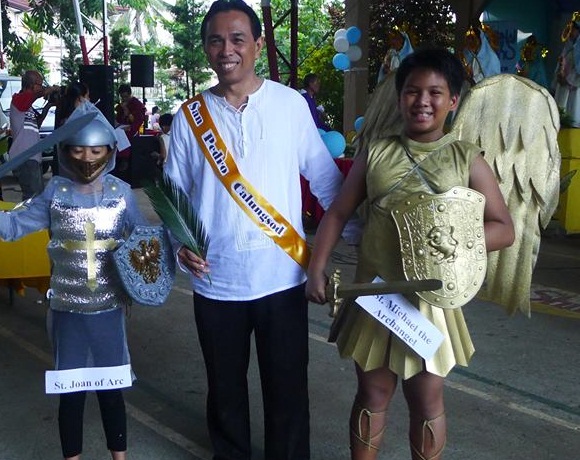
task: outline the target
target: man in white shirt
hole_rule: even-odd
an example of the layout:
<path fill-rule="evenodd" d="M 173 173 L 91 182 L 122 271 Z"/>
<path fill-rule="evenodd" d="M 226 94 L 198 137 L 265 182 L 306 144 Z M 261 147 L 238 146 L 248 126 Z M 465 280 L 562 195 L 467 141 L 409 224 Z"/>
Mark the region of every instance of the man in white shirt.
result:
<path fill-rule="evenodd" d="M 208 253 L 204 260 L 183 247 L 178 252 L 178 262 L 192 273 L 196 325 L 206 366 L 208 385 L 207 420 L 216 460 L 251 459 L 251 447 L 247 377 L 251 336 L 254 332 L 263 392 L 265 427 L 265 457 L 269 460 L 306 460 L 310 458 L 309 437 L 309 407 L 307 386 L 308 332 L 307 302 L 304 291 L 307 252 L 301 218 L 300 173 L 310 181 L 311 189 L 325 209 L 329 206 L 341 185 L 342 177 L 320 137 L 304 98 L 295 90 L 257 76 L 253 67 L 264 45 L 260 22 L 255 12 L 241 0 L 216 0 L 202 22 L 201 35 L 208 61 L 218 77 L 218 84 L 182 106 L 173 119 L 169 157 L 164 170 L 188 195 L 210 238 Z"/>

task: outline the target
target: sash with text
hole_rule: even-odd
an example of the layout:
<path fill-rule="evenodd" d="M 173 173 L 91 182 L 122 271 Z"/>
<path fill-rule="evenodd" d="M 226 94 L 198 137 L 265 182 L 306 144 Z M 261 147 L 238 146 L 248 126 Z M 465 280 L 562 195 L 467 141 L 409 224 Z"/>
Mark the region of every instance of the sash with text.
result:
<path fill-rule="evenodd" d="M 306 242 L 286 219 L 241 175 L 231 153 L 220 136 L 208 110 L 201 94 L 200 94 L 181 105 L 187 120 L 206 158 L 217 176 L 233 199 L 248 216 L 280 247 L 294 260 L 306 270 L 309 255 Z"/>

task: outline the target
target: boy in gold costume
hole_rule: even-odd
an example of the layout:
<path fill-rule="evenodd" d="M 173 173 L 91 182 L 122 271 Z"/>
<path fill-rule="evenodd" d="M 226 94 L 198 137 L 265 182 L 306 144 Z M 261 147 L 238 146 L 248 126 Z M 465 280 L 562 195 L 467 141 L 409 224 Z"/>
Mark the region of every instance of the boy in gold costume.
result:
<path fill-rule="evenodd" d="M 403 122 L 403 134 L 373 141 L 355 157 L 354 164 L 337 198 L 326 213 L 317 232 L 308 272 L 306 292 L 309 299 L 318 303 L 325 303 L 326 264 L 346 222 L 363 200 L 368 200 L 368 215 L 361 244 L 356 276 L 356 282 L 369 282 L 378 276 L 386 280 L 400 280 L 404 278 L 398 232 L 391 210 L 415 192 L 442 193 L 456 186 L 468 187 L 486 196 L 483 223 L 487 251 L 495 251 L 511 245 L 514 238 L 514 226 L 494 174 L 482 155 L 482 149 L 443 131 L 448 112 L 457 109 L 463 78 L 463 69 L 460 60 L 445 50 L 432 49 L 419 51 L 408 56 L 397 70 L 396 81 L 399 108 Z M 386 328 L 354 303 L 347 303 L 340 311 L 332 327 L 330 340 L 336 341 L 342 357 L 352 357 L 355 363 L 358 386 L 350 418 L 350 434 L 351 458 L 355 460 L 375 459 L 385 431 L 387 410 L 400 376 L 409 411 L 409 438 L 412 460 L 440 460 L 445 443 L 446 427 L 443 397 L 443 380 L 455 364 L 467 365 L 474 349 L 460 308 L 448 309 L 438 308 L 413 294 L 407 299 L 444 334 L 444 341 L 430 360 L 424 360 Z"/>

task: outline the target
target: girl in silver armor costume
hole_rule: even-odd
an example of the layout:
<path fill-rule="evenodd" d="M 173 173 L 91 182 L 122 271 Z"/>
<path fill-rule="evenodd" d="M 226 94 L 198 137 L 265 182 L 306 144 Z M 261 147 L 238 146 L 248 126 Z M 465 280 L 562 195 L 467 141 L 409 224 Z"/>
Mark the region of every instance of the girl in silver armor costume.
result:
<path fill-rule="evenodd" d="M 60 176 L 51 177 L 43 193 L 26 202 L 22 210 L 0 213 L 0 238 L 11 241 L 38 230 L 48 229 L 50 234 L 48 249 L 52 268 L 49 294 L 48 331 L 52 342 L 55 362 L 54 389 L 47 388 L 47 393 L 60 393 L 59 427 L 62 450 L 65 459 L 79 459 L 82 451 L 83 419 L 86 391 L 96 389 L 108 448 L 114 460 L 126 459 L 126 416 L 122 388 L 132 386 L 132 375 L 126 334 L 124 309 L 130 302 L 114 266 L 113 251 L 136 226 L 147 224 L 138 207 L 129 185 L 108 173 L 115 168 L 116 141 L 113 128 L 100 112 L 88 125 L 61 143 L 58 156 Z M 91 111 L 99 111 L 87 101 L 74 111 L 69 120 Z M 90 381 L 71 380 L 69 372 L 80 372 L 90 377 Z M 99 385 L 104 389 L 93 388 Z"/>

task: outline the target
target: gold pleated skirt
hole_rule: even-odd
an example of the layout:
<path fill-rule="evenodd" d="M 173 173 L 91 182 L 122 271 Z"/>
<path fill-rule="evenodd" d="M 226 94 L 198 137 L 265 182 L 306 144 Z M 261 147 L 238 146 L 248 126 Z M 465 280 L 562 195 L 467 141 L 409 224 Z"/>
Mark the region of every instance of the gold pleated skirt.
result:
<path fill-rule="evenodd" d="M 386 366 L 404 380 L 410 378 L 424 370 L 444 378 L 456 364 L 467 366 L 474 352 L 474 348 L 461 308 L 453 309 L 437 308 L 420 299 L 419 309 L 423 316 L 434 324 L 444 334 L 444 340 L 431 359 L 425 361 L 405 343 L 353 301 L 345 302 L 331 326 L 329 341 L 336 342 L 341 357 L 353 359 L 365 372 Z"/>

